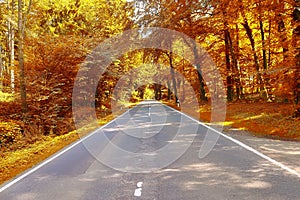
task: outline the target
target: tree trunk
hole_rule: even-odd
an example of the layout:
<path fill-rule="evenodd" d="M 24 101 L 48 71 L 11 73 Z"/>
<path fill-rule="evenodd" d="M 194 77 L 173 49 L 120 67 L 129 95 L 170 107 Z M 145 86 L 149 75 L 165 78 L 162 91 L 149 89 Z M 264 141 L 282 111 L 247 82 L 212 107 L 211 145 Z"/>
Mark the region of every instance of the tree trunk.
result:
<path fill-rule="evenodd" d="M 178 101 L 177 86 L 175 76 L 173 63 L 172 52 L 171 52 L 168 54 L 170 67 L 170 72 L 171 74 L 173 87 L 174 91 L 175 98 L 175 102 L 177 105 Z"/>
<path fill-rule="evenodd" d="M 162 100 L 162 86 L 160 84 L 158 96 L 159 100 Z"/>
<path fill-rule="evenodd" d="M 185 43 L 193 50 L 195 60 L 195 64 L 197 71 L 199 83 L 199 89 L 200 99 L 201 101 L 205 101 L 207 102 L 208 100 L 206 96 L 205 83 L 201 73 L 201 68 L 199 55 L 196 43 L 195 41 L 196 39 L 193 40 L 192 45 L 183 38 Z M 195 38 L 194 36 L 193 38 Z"/>
<path fill-rule="evenodd" d="M 260 20 L 260 29 L 261 33 L 262 45 L 263 61 L 263 68 L 265 71 L 268 67 L 267 58 L 266 51 L 265 36 L 264 32 L 264 28 L 262 20 Z"/>
<path fill-rule="evenodd" d="M 22 0 L 18 0 L 18 44 L 18 51 L 19 49 L 18 56 L 19 63 L 20 83 L 20 93 L 21 97 L 22 111 L 24 115 L 28 110 L 28 106 L 26 100 L 26 84 L 25 79 L 24 60 L 24 45 L 25 25 L 23 19 L 23 4 Z"/>
<path fill-rule="evenodd" d="M 234 96 L 234 85 L 236 85 L 236 93 L 237 99 L 240 99 L 240 73 L 238 65 L 238 63 L 233 43 L 231 37 L 230 29 L 228 27 L 228 23 L 226 19 L 226 13 L 224 10 L 223 15 L 225 20 L 224 21 L 224 26 L 225 42 L 225 46 L 226 66 L 228 75 L 227 76 L 227 97 L 228 101 L 232 101 Z M 238 43 L 236 48 L 237 50 L 238 48 Z M 238 41 L 238 36 L 237 39 Z"/>
<path fill-rule="evenodd" d="M 143 100 L 144 100 L 144 97 L 146 86 L 140 86 L 142 87 L 138 88 L 138 94 L 140 99 Z"/>
<path fill-rule="evenodd" d="M 239 53 L 240 55 L 239 49 L 240 51 L 239 45 L 240 41 L 239 40 L 239 28 L 237 23 L 236 26 L 236 40 L 235 49 L 234 47 L 236 54 L 235 53 L 237 68 L 236 68 L 238 75 L 238 79 L 239 80 L 235 81 L 236 88 L 236 92 L 237 98 L 243 98 L 243 88 L 241 82 L 241 76 L 242 72 L 239 64 Z"/>
<path fill-rule="evenodd" d="M 269 24 L 268 37 L 268 65 L 270 68 L 271 62 L 271 32 L 272 24 L 272 20 L 269 20 Z"/>
<path fill-rule="evenodd" d="M 15 90 L 15 74 L 14 70 L 15 52 L 15 48 L 14 50 L 15 42 L 15 32 L 14 25 L 8 19 L 8 44 L 9 54 L 8 67 L 10 79 L 10 89 L 13 94 Z M 10 10 L 10 14 L 13 19 L 14 15 L 14 10 L 15 4 L 14 0 L 12 0 L 11 3 L 11 7 L 9 7 L 9 1 L 8 4 L 8 10 Z"/>
<path fill-rule="evenodd" d="M 155 98 L 157 100 L 161 100 L 161 85 L 160 84 L 156 84 L 155 82 L 154 86 Z"/>
<path fill-rule="evenodd" d="M 267 53 L 266 49 L 266 45 L 264 29 L 263 23 L 262 19 L 259 20 L 260 28 L 262 43 L 262 49 L 263 61 L 263 65 L 264 73 L 263 71 L 264 81 L 262 87 L 261 85 L 261 90 L 265 91 L 262 94 L 264 99 L 269 100 L 269 94 L 267 88 L 266 89 L 265 85 L 268 85 L 268 81 L 269 81 L 266 77 L 266 71 L 268 67 Z"/>
<path fill-rule="evenodd" d="M 0 44 L 0 92 L 4 91 L 3 90 L 3 64 L 2 51 L 2 47 Z"/>
<path fill-rule="evenodd" d="M 158 86 L 159 85 L 155 83 L 154 86 L 155 100 L 159 100 L 158 97 L 159 91 Z"/>
<path fill-rule="evenodd" d="M 295 8 L 293 14 L 293 19 L 295 26 L 295 28 L 293 32 L 293 45 L 295 48 L 295 84 L 294 89 L 295 99 L 295 103 L 298 105 L 300 104 L 300 0 L 295 0 Z M 299 108 L 300 106 L 297 106 Z"/>
<path fill-rule="evenodd" d="M 263 84 L 261 75 L 260 70 L 259 59 L 256 52 L 255 40 L 254 39 L 251 28 L 250 27 L 247 19 L 246 16 L 244 5 L 242 0 L 240 0 L 238 1 L 239 5 L 238 5 L 241 9 L 241 14 L 243 18 L 243 22 L 242 24 L 246 31 L 246 34 L 250 42 L 253 55 L 255 66 L 257 74 L 257 83 L 259 87 L 257 88 L 263 89 Z"/>
<path fill-rule="evenodd" d="M 253 54 L 255 66 L 257 73 L 257 74 L 258 85 L 261 91 L 263 88 L 262 78 L 261 75 L 260 71 L 259 60 L 256 52 L 255 41 L 253 36 L 252 31 L 247 20 L 245 19 L 244 18 L 244 23 L 241 24 L 244 26 L 244 27 L 246 31 L 247 36 L 250 41 Z"/>
<path fill-rule="evenodd" d="M 199 90 L 200 94 L 200 100 L 203 101 L 208 101 L 207 97 L 206 96 L 205 85 L 203 77 L 201 73 L 201 69 L 200 62 L 199 54 L 198 52 L 196 43 L 194 43 L 193 46 L 194 55 L 196 63 L 196 67 L 198 76 L 200 91 Z"/>
<path fill-rule="evenodd" d="M 287 35 L 284 20 L 283 16 L 285 12 L 284 9 L 284 1 L 280 0 L 278 0 L 276 1 L 277 7 L 278 9 L 275 10 L 277 19 L 277 23 L 278 31 L 282 48 L 283 56 L 283 61 L 287 61 L 286 60 L 288 56 L 288 50 Z"/>
<path fill-rule="evenodd" d="M 167 84 L 168 88 L 167 89 L 168 100 L 172 99 L 171 98 L 171 90 L 170 89 L 171 85 L 169 80 L 168 79 Z"/>
<path fill-rule="evenodd" d="M 230 33 L 228 30 L 228 37 L 230 53 L 232 61 L 233 67 L 232 69 L 234 77 L 233 81 L 236 85 L 236 89 L 237 99 L 240 99 L 240 91 L 241 93 L 240 86 L 241 88 L 240 79 L 240 73 L 238 65 L 238 63 L 235 52 L 234 51 L 233 44 Z"/>
<path fill-rule="evenodd" d="M 233 101 L 233 82 L 231 66 L 230 60 L 229 39 L 229 32 L 226 28 L 224 32 L 225 46 L 225 59 L 226 63 L 227 77 L 226 81 L 227 87 L 227 100 L 230 101 L 228 102 Z"/>
<path fill-rule="evenodd" d="M 161 90 L 162 86 L 160 84 L 154 83 L 155 97 L 156 100 L 161 100 L 162 96 L 161 97 L 162 92 Z M 158 60 L 159 60 L 161 54 L 160 54 L 161 52 L 157 50 L 155 50 L 154 53 L 153 63 L 158 66 L 159 66 Z"/>

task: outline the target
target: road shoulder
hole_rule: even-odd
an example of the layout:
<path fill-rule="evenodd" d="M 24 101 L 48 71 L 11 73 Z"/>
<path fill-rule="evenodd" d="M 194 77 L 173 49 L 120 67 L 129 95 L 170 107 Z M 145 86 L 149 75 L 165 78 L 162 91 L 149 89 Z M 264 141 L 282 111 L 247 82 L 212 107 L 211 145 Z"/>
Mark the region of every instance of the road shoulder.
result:
<path fill-rule="evenodd" d="M 277 161 L 300 173 L 300 146 L 299 142 L 289 141 L 285 141 L 273 139 L 266 138 L 254 137 L 252 133 L 248 131 L 241 130 L 228 126 L 224 126 L 223 133 L 233 138 L 238 140 L 260 152 Z"/>

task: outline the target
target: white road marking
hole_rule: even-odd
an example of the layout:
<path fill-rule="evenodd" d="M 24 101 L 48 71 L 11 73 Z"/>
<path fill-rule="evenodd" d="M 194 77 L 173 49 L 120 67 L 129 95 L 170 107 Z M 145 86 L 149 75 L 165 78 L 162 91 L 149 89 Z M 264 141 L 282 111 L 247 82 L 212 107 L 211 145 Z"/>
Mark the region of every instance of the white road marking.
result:
<path fill-rule="evenodd" d="M 134 196 L 139 197 L 142 195 L 142 188 L 137 188 L 134 193 Z"/>
<path fill-rule="evenodd" d="M 113 120 L 95 130 L 88 135 L 69 146 L 55 154 L 41 163 L 39 164 L 35 167 L 22 174 L 6 184 L 1 188 L 0 187 L 0 192 L 4 191 L 6 189 L 15 184 L 27 176 L 31 174 L 47 164 L 60 156 L 73 148 L 96 133 L 100 130 L 104 128 L 115 121 L 118 117 L 121 117 L 131 110 L 130 108 L 129 110 L 128 110 Z"/>
<path fill-rule="evenodd" d="M 69 146 L 55 154 L 41 163 L 35 167 L 22 174 L 16 178 L 6 184 L 2 187 L 0 188 L 0 192 L 1 192 L 18 182 L 47 164 L 60 156 L 73 148 L 99 131 L 115 121 L 118 117 L 121 117 L 131 110 L 132 109 L 129 109 L 121 115 L 116 118 L 113 120 L 97 129 L 90 134 L 74 143 L 70 146 Z M 250 151 L 263 158 L 269 161 L 287 171 L 295 175 L 300 178 L 300 174 L 296 171 L 273 159 L 256 150 L 249 146 L 216 130 L 209 126 L 179 111 L 173 108 L 166 105 L 164 105 L 175 111 L 198 123 L 207 128 L 219 134 L 225 138 L 226 138 Z M 141 188 L 136 189 L 141 192 Z"/>
<path fill-rule="evenodd" d="M 142 188 L 143 182 L 138 182 L 137 185 L 138 188 Z"/>
<path fill-rule="evenodd" d="M 192 117 L 173 108 L 169 106 L 165 105 L 166 106 L 175 111 L 196 122 L 205 127 L 208 129 L 209 129 L 229 140 L 233 142 L 242 147 L 266 160 L 291 173 L 292 174 L 296 175 L 299 179 L 300 177 L 300 173 L 277 161 L 271 158 L 255 149 L 245 144 L 240 141 L 229 136 L 219 131 L 214 129 L 206 124 L 197 120 Z"/>
<path fill-rule="evenodd" d="M 149 103 L 148 106 L 148 115 L 150 118 L 151 113 L 150 115 L 151 107 Z"/>
<path fill-rule="evenodd" d="M 142 188 L 143 182 L 139 182 L 138 181 L 137 186 L 139 188 L 135 189 L 134 196 L 139 197 L 142 195 Z"/>

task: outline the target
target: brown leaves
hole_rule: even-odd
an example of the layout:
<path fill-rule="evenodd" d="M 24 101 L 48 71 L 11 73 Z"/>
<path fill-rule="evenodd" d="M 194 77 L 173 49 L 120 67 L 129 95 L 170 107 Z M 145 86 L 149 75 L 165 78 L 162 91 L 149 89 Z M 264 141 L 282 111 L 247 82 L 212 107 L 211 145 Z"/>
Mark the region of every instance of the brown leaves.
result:
<path fill-rule="evenodd" d="M 31 47 L 32 56 L 26 66 L 27 76 L 27 85 L 29 109 L 30 124 L 34 124 L 39 130 L 36 131 L 45 135 L 50 134 L 55 134 L 59 135 L 73 129 L 73 123 L 69 120 L 72 116 L 71 110 L 72 100 L 72 92 L 74 80 L 76 76 L 78 65 L 84 58 L 84 53 L 82 50 L 82 46 L 78 45 L 79 43 L 74 42 L 75 38 L 61 37 L 53 39 L 45 37 L 40 41 L 31 41 L 32 49 Z"/>
<path fill-rule="evenodd" d="M 0 122 L 0 148 L 2 147 L 6 147 L 12 145 L 18 138 L 22 137 L 22 129 L 19 124 L 11 120 L 9 121 L 4 121 Z"/>

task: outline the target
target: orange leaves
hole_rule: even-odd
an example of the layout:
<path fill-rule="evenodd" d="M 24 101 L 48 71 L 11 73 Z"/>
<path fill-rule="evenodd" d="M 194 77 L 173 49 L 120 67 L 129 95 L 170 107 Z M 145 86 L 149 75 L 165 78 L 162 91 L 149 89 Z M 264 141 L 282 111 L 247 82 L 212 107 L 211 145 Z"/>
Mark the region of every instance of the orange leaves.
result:
<path fill-rule="evenodd" d="M 4 121 L 0 122 L 0 147 L 6 147 L 14 143 L 17 138 L 20 137 L 21 137 L 21 132 L 22 128 L 17 124 L 13 121 Z"/>
<path fill-rule="evenodd" d="M 40 37 L 38 41 L 34 40 L 26 41 L 30 46 L 26 54 L 31 56 L 26 64 L 27 82 L 28 99 L 30 111 L 28 116 L 32 116 L 30 123 L 35 124 L 38 129 L 37 132 L 41 132 L 46 135 L 54 133 L 59 135 L 65 133 L 66 130 L 72 130 L 73 125 L 69 120 L 72 116 L 71 112 L 73 83 L 77 72 L 78 66 L 86 56 L 80 41 L 79 43 L 80 38 L 71 37 L 64 37 L 62 36 L 55 38 L 44 36 L 46 37 Z"/>

